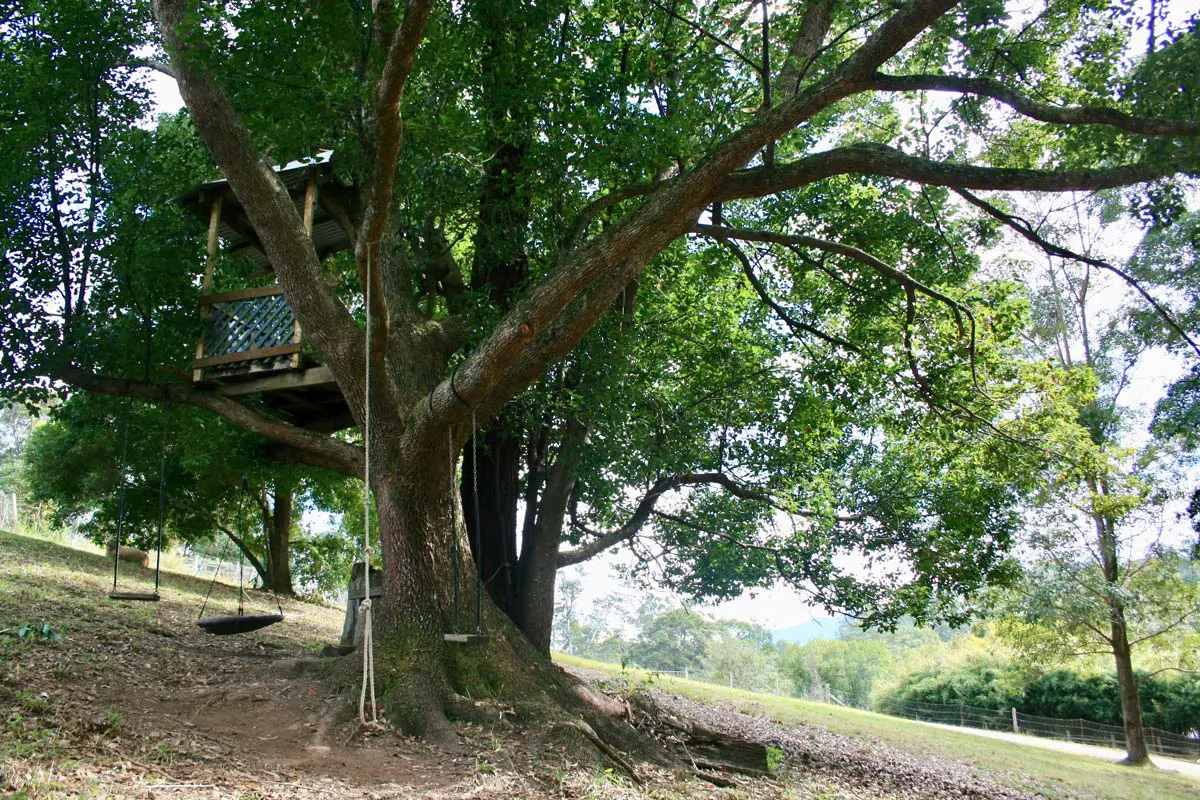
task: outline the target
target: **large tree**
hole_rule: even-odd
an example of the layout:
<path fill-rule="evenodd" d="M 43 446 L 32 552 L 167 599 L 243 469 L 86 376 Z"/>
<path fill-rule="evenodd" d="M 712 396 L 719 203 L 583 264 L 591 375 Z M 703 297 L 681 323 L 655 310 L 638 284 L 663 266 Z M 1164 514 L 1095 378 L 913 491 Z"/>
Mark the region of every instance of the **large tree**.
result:
<path fill-rule="evenodd" d="M 888 524 L 872 521 L 869 500 L 748 490 L 718 469 L 664 472 L 677 483 L 716 484 L 798 519 L 791 548 L 765 546 L 743 526 L 740 563 L 704 519 L 674 521 L 679 553 L 704 557 L 695 582 L 721 577 L 721 563 L 740 565 L 753 582 L 769 567 L 802 576 L 858 605 L 953 613 L 957 598 L 1003 574 L 1012 488 L 989 467 L 1011 462 L 999 446 L 1036 434 L 1039 423 L 993 390 L 1014 380 L 995 359 L 1019 314 L 1002 289 L 965 290 L 987 231 L 952 203 L 951 189 L 992 214 L 1004 214 L 975 192 L 1094 190 L 1161 180 L 1196 167 L 1195 74 L 1181 58 L 1135 72 L 1124 59 L 1125 42 L 1146 32 L 1136 17 L 1106 3 L 1050 2 L 1012 17 L 1004 4 L 918 0 L 901 5 L 813 2 L 778 8 L 768 20 L 746 3 L 431 3 L 216 5 L 160 0 L 152 4 L 165 58 L 201 137 L 236 194 L 308 339 L 333 374 L 361 431 L 369 415 L 370 485 L 380 528 L 386 574 L 379 642 L 390 714 L 407 729 L 439 736 L 458 692 L 556 693 L 517 630 L 489 602 L 484 609 L 490 643 L 468 652 L 442 642 L 452 614 L 455 540 L 462 574 L 474 575 L 456 481 L 457 457 L 476 428 L 488 459 L 521 442 L 502 431 L 513 400 L 561 364 L 556 383 L 568 398 L 579 391 L 569 355 L 660 260 L 695 251 L 693 235 L 729 251 L 711 269 L 737 269 L 772 315 L 745 314 L 741 324 L 786 330 L 800 342 L 791 352 L 759 352 L 762 363 L 836 400 L 891 392 L 901 421 L 946 448 L 926 448 L 898 422 L 882 450 L 869 431 L 835 417 L 785 437 L 790 444 L 834 424 L 846 449 L 878 457 L 881 486 L 905 479 L 908 460 L 925 472 L 919 485 L 945 487 Z M 80 389 L 197 406 L 278 443 L 284 453 L 350 474 L 363 474 L 364 446 L 290 426 L 249 405 L 181 383 L 102 369 L 54 315 L 41 314 L 45 332 L 5 368 L 11 383 L 37 390 L 39 373 Z M 335 210 L 350 242 L 360 291 L 348 297 L 332 290 L 299 213 L 270 165 L 335 144 L 346 192 Z M 819 521 L 848 517 L 886 580 L 860 587 Z M 44 268 L 5 247 L 9 275 L 40 274 L 51 292 L 87 298 L 69 278 L 92 263 L 65 248 Z M 100 87 L 125 86 L 136 41 L 83 77 Z M 515 531 L 479 554 L 485 579 L 510 558 Z M 12 291 L 5 337 L 40 309 Z M 56 179 L 26 182 L 47 209 L 60 209 Z M 76 10 L 53 17 L 55 36 L 85 36 Z M 557 412 L 560 454 L 579 436 L 573 414 Z M 756 409 L 758 420 L 791 415 L 776 394 Z M 513 497 L 516 474 L 496 468 L 488 485 Z M 838 360 L 854 364 L 849 375 L 886 377 L 855 384 L 827 367 Z M 756 427 L 753 420 L 720 449 L 739 453 Z M 552 570 L 557 540 L 526 564 Z M 1196 44 L 1190 32 L 1165 48 L 1186 52 Z M 122 17 L 123 5 L 101 4 L 103 20 Z M 690 367 L 681 357 L 664 365 L 666 374 Z"/>

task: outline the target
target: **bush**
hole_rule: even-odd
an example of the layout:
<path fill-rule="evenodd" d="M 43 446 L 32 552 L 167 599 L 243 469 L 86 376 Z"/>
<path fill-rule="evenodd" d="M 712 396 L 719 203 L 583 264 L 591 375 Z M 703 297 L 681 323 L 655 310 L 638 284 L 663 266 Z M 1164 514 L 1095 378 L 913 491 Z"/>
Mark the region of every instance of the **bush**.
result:
<path fill-rule="evenodd" d="M 948 669 L 926 668 L 902 677 L 898 685 L 880 695 L 876 701 L 877 708 L 885 713 L 894 709 L 898 702 L 914 702 L 951 705 L 959 704 L 1001 710 L 1021 705 L 1024 687 L 1020 677 L 1007 661 L 993 656 L 982 655 L 973 657 L 965 663 Z"/>
<path fill-rule="evenodd" d="M 1001 658 L 976 656 L 966 663 L 944 669 L 926 668 L 901 677 L 898 684 L 877 697 L 875 707 L 885 713 L 892 712 L 901 701 L 951 705 L 959 704 L 1002 711 L 1015 707 L 1027 714 L 1062 719 L 1081 718 L 1096 722 L 1119 726 L 1123 724 L 1119 687 L 1115 674 L 1088 675 L 1065 669 L 1055 669 L 1029 679 L 1013 662 Z M 1186 735 L 1200 729 L 1200 676 L 1190 675 L 1167 677 L 1142 675 L 1139 682 L 1143 720 L 1146 725 Z"/>

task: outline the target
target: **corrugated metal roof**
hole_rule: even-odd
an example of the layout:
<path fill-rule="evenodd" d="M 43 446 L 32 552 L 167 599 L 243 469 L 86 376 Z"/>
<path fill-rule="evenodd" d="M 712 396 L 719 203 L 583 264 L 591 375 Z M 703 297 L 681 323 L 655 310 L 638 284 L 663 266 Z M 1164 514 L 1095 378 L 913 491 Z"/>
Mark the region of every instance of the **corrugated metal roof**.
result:
<path fill-rule="evenodd" d="M 178 196 L 175 201 L 191 209 L 207 223 L 211 201 L 218 195 L 222 197 L 222 208 L 219 232 L 225 251 L 239 252 L 266 268 L 271 267 L 245 213 L 226 180 L 217 180 L 198 185 Z M 324 258 L 331 253 L 347 248 L 349 244 L 347 235 L 320 204 L 320 185 L 334 179 L 332 172 L 333 152 L 326 150 L 309 160 L 291 162 L 276 170 L 293 199 L 299 213 L 303 214 L 304 193 L 302 189 L 309 178 L 315 176 L 318 181 L 318 200 L 315 206 L 312 239 L 319 258 Z"/>

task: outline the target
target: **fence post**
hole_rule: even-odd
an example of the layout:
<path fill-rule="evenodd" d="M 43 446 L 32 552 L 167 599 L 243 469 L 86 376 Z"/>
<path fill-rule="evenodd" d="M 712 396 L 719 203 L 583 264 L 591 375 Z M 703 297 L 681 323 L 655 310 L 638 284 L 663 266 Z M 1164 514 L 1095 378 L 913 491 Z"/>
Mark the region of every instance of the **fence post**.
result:
<path fill-rule="evenodd" d="M 733 688 L 734 685 L 733 674 L 731 671 L 729 674 L 729 688 Z"/>
<path fill-rule="evenodd" d="M 965 722 L 964 707 L 960 701 L 959 706 L 959 715 L 960 721 L 959 726 L 961 727 L 965 726 Z"/>
<path fill-rule="evenodd" d="M 688 668 L 684 667 L 686 668 L 683 671 L 683 677 L 686 679 L 690 678 L 689 677 L 689 673 Z"/>
<path fill-rule="evenodd" d="M 1012 726 L 1013 733 L 1019 733 L 1018 716 L 1018 711 L 1014 706 L 1011 710 Z"/>

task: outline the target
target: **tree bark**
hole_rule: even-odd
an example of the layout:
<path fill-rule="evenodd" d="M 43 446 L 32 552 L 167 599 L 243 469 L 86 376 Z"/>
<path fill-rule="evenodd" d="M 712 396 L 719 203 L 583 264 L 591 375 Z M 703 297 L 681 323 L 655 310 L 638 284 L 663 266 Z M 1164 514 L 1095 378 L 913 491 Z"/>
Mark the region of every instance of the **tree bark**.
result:
<path fill-rule="evenodd" d="M 290 539 L 292 527 L 294 496 L 294 487 L 282 478 L 275 481 L 273 508 L 268 531 L 268 558 L 270 566 L 271 588 L 275 593 L 294 596 L 290 564 Z"/>
<path fill-rule="evenodd" d="M 1110 643 L 1115 662 L 1121 699 L 1127 754 L 1125 764 L 1142 765 L 1149 763 L 1149 755 L 1146 744 L 1143 720 L 1141 714 L 1138 681 L 1133 669 L 1123 602 L 1117 592 L 1120 587 L 1120 566 L 1116 528 L 1113 520 L 1094 509 L 1092 513 L 1102 570 L 1108 591 L 1104 594 L 1110 617 Z M 1093 494 L 1103 497 L 1108 496 L 1108 485 L 1104 480 L 1090 481 Z"/>
<path fill-rule="evenodd" d="M 1124 613 L 1119 603 L 1110 603 L 1112 646 L 1120 692 L 1127 753 L 1125 763 L 1132 765 L 1144 765 L 1150 762 L 1140 704 L 1140 697 L 1138 679 L 1133 669 Z"/>
<path fill-rule="evenodd" d="M 463 457 L 462 505 L 472 552 L 477 557 L 485 582 L 485 589 L 500 609 L 511 614 L 519 590 L 514 576 L 517 559 L 517 539 L 516 534 L 519 473 L 522 430 L 518 416 L 502 413 L 494 418 L 492 424 L 477 433 L 478 464 L 473 463 L 473 450 L 469 445 Z M 475 554 L 477 524 L 482 552 Z M 475 495 L 478 491 L 478 520 L 476 516 Z"/>
<path fill-rule="evenodd" d="M 446 743 L 455 739 L 447 715 L 463 707 L 463 698 L 497 697 L 518 698 L 520 703 L 571 706 L 574 702 L 564 691 L 563 679 L 547 658 L 541 658 L 511 621 L 484 592 L 476 613 L 476 575 L 451 459 L 427 459 L 425 453 L 447 449 L 445 428 L 436 433 L 410 432 L 397 439 L 399 446 L 383 444 L 387 434 L 371 440 L 382 452 L 371 461 L 389 466 L 373 474 L 372 484 L 381 538 L 388 557 L 383 564 L 383 592 L 376 637 L 376 663 L 388 666 L 376 679 L 382 681 L 381 701 L 389 719 L 407 733 Z M 479 629 L 487 637 L 484 643 L 466 644 L 443 641 L 445 633 L 474 633 Z M 457 544 L 459 585 L 455 615 L 454 570 L 455 540 Z M 469 432 L 463 427 L 452 438 L 457 452 Z"/>
<path fill-rule="evenodd" d="M 519 593 L 513 615 L 514 621 L 536 649 L 545 654 L 549 653 L 554 611 L 554 597 L 558 563 L 558 552 L 569 502 L 577 478 L 580 450 L 586 437 L 586 427 L 576 418 L 566 423 L 563 441 L 553 465 L 549 469 L 537 509 L 536 520 L 522 546 L 519 568 Z"/>

